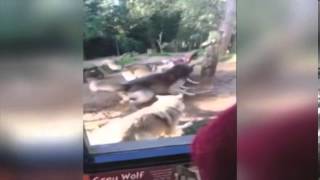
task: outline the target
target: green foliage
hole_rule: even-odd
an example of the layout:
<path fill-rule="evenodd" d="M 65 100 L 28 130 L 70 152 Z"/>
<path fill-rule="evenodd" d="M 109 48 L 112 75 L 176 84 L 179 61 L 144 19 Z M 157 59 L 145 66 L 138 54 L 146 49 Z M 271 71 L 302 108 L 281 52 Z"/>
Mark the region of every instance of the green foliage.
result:
<path fill-rule="evenodd" d="M 207 118 L 204 119 L 200 121 L 194 121 L 192 126 L 189 127 L 184 129 L 183 131 L 185 132 L 182 134 L 187 135 L 192 135 L 196 133 L 198 129 L 199 129 L 208 123 L 209 119 Z"/>
<path fill-rule="evenodd" d="M 100 37 L 105 35 L 104 32 L 105 27 L 108 22 L 109 21 L 106 21 L 107 16 L 111 15 L 112 9 L 111 2 L 109 1 L 103 1 L 103 3 L 98 1 L 90 0 L 84 0 L 85 17 L 84 38 L 87 39 L 93 38 Z"/>
<path fill-rule="evenodd" d="M 157 11 L 151 16 L 150 21 L 151 27 L 150 25 L 151 36 L 157 38 L 158 38 L 158 36 L 162 31 L 163 35 L 163 41 L 165 42 L 169 42 L 175 38 L 178 32 L 179 24 L 181 18 L 180 16 L 180 12 L 170 12 L 172 13 L 165 11 Z"/>
<path fill-rule="evenodd" d="M 170 56 L 172 55 L 168 52 L 162 52 L 160 53 L 154 53 L 148 55 L 150 56 Z"/>
<path fill-rule="evenodd" d="M 113 0 L 84 0 L 85 4 L 85 23 L 84 34 L 85 42 L 94 38 L 112 39 L 113 48 L 108 49 L 114 54 L 120 53 L 121 54 L 133 51 L 140 52 L 145 52 L 149 48 L 159 51 L 160 47 L 157 43 L 160 34 L 162 34 L 162 43 L 168 43 L 164 50 L 169 51 L 184 51 L 198 48 L 202 42 L 206 40 L 210 31 L 217 30 L 222 18 L 225 1 L 221 0 L 118 0 L 120 4 L 115 4 Z"/>
<path fill-rule="evenodd" d="M 133 52 L 129 53 L 126 53 L 122 55 L 119 61 L 119 65 L 124 66 L 128 64 L 130 64 L 136 61 L 136 58 L 135 57 L 137 54 Z"/>
<path fill-rule="evenodd" d="M 145 44 L 144 46 L 143 42 L 136 40 L 134 38 L 123 36 L 122 36 L 118 39 L 119 43 L 119 48 L 120 52 L 131 52 L 133 51 L 141 53 L 145 51 Z"/>
<path fill-rule="evenodd" d="M 184 27 L 194 29 L 202 33 L 208 32 L 218 27 L 223 15 L 225 2 L 224 0 L 177 0 L 176 4 L 176 8 L 181 10 L 183 13 L 182 23 L 181 23 Z"/>

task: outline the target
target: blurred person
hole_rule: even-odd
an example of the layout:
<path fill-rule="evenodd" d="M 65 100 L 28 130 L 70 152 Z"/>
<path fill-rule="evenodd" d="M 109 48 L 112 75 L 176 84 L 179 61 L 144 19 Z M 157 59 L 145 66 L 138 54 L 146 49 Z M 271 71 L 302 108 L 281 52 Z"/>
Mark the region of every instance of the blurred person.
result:
<path fill-rule="evenodd" d="M 237 141 L 236 126 L 236 119 L 237 117 L 236 104 L 219 115 L 217 119 L 211 120 L 211 123 L 199 130 L 196 136 L 192 145 L 192 155 L 196 166 L 198 167 L 201 178 L 201 180 L 236 180 L 236 145 Z"/>
<path fill-rule="evenodd" d="M 206 126 L 201 129 L 196 136 L 192 145 L 192 154 L 195 165 L 198 167 L 202 180 L 235 180 L 236 178 L 248 180 L 282 180 L 286 179 L 295 180 L 307 180 L 316 179 L 317 171 L 317 161 L 316 130 L 317 126 L 314 124 L 317 118 L 315 110 L 309 106 L 297 110 L 283 113 L 269 117 L 264 117 L 264 119 L 271 119 L 270 123 L 266 123 L 253 127 L 249 128 L 238 137 L 238 144 L 237 142 L 236 123 L 237 113 L 235 105 L 219 115 L 217 119 L 213 120 Z"/>
<path fill-rule="evenodd" d="M 317 128 L 316 124 L 317 120 L 316 109 L 311 106 L 305 106 L 305 107 L 294 110 L 287 111 L 280 114 L 269 117 L 263 117 L 263 119 L 270 119 L 274 121 L 262 124 L 246 130 L 238 138 L 238 179 L 253 180 L 257 179 L 262 180 L 281 180 L 285 179 L 296 180 L 308 180 L 317 179 L 317 138 L 316 134 Z"/>

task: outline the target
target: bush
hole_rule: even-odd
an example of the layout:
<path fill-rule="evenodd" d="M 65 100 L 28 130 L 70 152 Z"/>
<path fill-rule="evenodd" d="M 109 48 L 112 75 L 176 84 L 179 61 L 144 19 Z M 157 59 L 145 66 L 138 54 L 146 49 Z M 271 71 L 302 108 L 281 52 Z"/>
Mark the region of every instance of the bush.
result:
<path fill-rule="evenodd" d="M 158 53 L 159 52 L 154 52 L 148 55 L 151 57 L 152 56 L 170 56 L 172 55 L 168 52 L 164 52 Z"/>
<path fill-rule="evenodd" d="M 119 46 L 120 52 L 130 52 L 134 51 L 140 53 L 144 53 L 146 50 L 146 48 L 143 42 L 139 41 L 129 37 L 122 37 L 120 38 L 119 39 Z"/>
<path fill-rule="evenodd" d="M 136 53 L 134 52 L 130 53 L 126 53 L 122 55 L 118 63 L 120 64 L 118 65 L 124 66 L 128 64 L 130 64 L 136 61 L 136 57 L 135 59 Z"/>

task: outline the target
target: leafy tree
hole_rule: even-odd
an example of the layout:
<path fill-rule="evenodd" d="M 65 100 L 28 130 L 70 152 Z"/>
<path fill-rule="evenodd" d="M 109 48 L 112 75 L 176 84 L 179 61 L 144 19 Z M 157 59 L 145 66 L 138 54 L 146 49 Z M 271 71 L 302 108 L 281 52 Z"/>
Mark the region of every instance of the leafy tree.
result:
<path fill-rule="evenodd" d="M 103 56 L 113 54 L 121 54 L 133 51 L 144 53 L 149 48 L 155 49 L 159 51 L 164 49 L 168 51 L 184 51 L 199 48 L 200 44 L 208 38 L 209 32 L 218 30 L 224 15 L 224 7 L 226 2 L 222 0 L 132 0 L 84 0 L 85 10 L 85 18 L 84 45 L 88 48 L 85 48 L 85 54 L 94 54 L 95 49 L 100 49 L 96 56 Z M 101 48 L 97 48 L 97 42 L 103 42 L 105 49 Z"/>

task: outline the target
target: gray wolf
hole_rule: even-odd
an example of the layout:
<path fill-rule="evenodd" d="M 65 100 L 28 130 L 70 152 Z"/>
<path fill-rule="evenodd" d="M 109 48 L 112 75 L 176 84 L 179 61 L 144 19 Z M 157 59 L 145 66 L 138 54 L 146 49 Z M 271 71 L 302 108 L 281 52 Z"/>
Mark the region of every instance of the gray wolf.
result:
<path fill-rule="evenodd" d="M 146 100 L 142 102 L 146 102 L 150 100 L 156 95 L 164 95 L 177 94 L 182 93 L 188 95 L 192 95 L 192 93 L 188 93 L 188 87 L 183 86 L 184 82 L 189 78 L 189 76 L 193 70 L 193 67 L 185 64 L 178 64 L 166 71 L 161 73 L 157 73 L 149 75 L 126 82 L 122 83 L 114 84 L 101 84 L 97 81 L 90 81 L 89 86 L 90 90 L 94 92 L 99 91 L 104 91 L 117 92 L 123 99 L 122 103 L 134 98 L 132 98 L 132 94 L 136 94 L 135 95 L 135 101 L 141 103 L 143 98 Z M 143 94 L 148 94 L 148 98 L 144 97 Z M 140 97 L 136 95 L 139 90 Z M 195 84 L 197 82 L 189 81 Z"/>
<path fill-rule="evenodd" d="M 88 133 L 89 141 L 91 145 L 103 144 L 116 143 L 124 141 L 140 140 L 153 139 L 164 137 L 169 137 L 178 136 L 182 134 L 182 129 L 178 125 L 180 116 L 182 115 L 185 108 L 183 101 L 183 94 L 177 95 L 167 95 L 165 96 L 157 95 L 157 101 L 151 105 L 147 107 L 143 108 L 124 117 L 116 118 L 109 120 L 109 122 L 100 128 Z"/>

